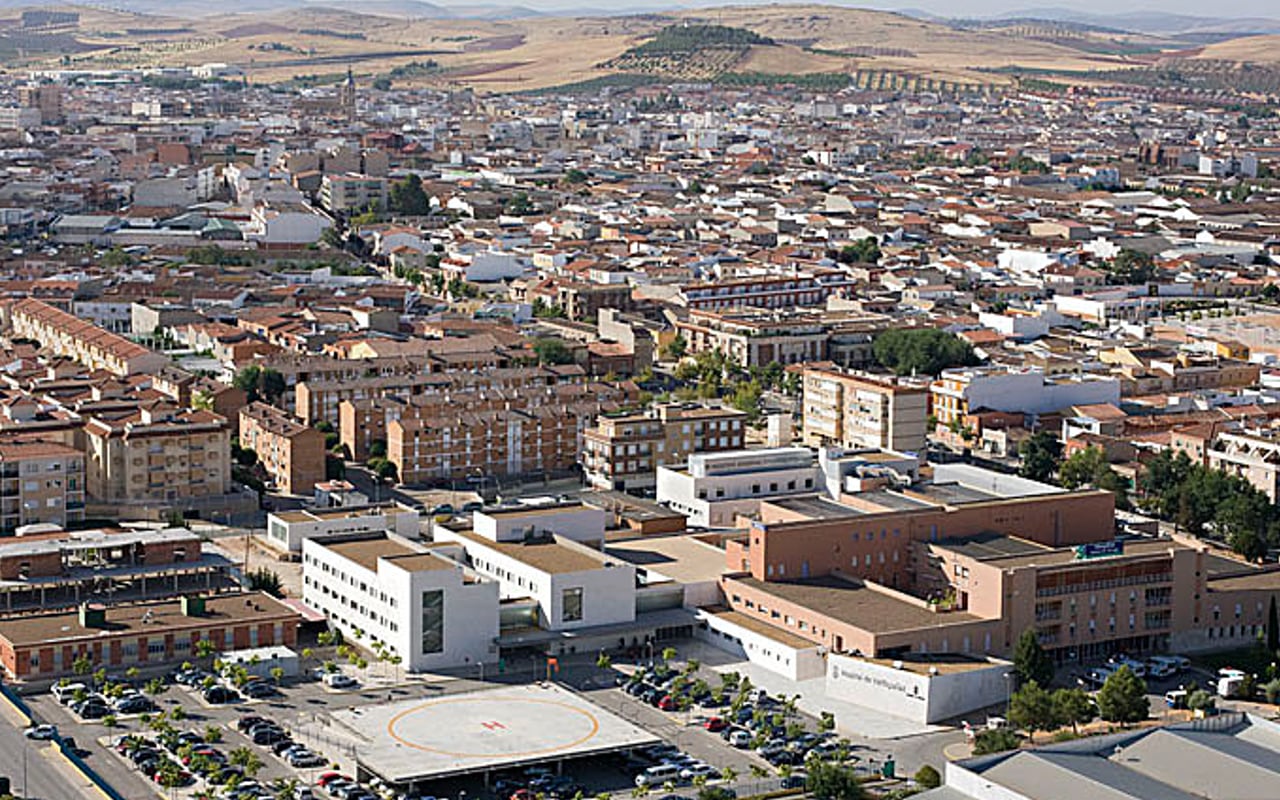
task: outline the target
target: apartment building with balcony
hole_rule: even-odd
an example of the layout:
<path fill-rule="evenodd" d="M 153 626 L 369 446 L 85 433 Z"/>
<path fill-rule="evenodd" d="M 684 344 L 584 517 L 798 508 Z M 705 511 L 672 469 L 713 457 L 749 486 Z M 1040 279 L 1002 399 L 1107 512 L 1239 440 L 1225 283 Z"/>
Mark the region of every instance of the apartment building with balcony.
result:
<path fill-rule="evenodd" d="M 48 523 L 62 527 L 84 520 L 86 481 L 84 453 L 56 442 L 26 441 L 0 441 L 0 535 L 10 535 L 20 527 L 36 523 Z"/>
<path fill-rule="evenodd" d="M 904 452 L 922 452 L 926 444 L 929 392 L 927 384 L 923 382 L 874 376 L 841 370 L 833 365 L 813 365 L 805 368 L 803 374 L 803 412 L 802 435 L 805 444 L 811 446 L 835 445 L 846 448 L 876 448 Z"/>
<path fill-rule="evenodd" d="M 229 425 L 225 419 L 209 411 L 180 409 L 168 403 L 152 403 L 119 411 L 94 414 L 85 422 L 86 452 L 86 483 L 90 500 L 105 504 L 141 506 L 180 506 L 190 501 L 226 495 L 231 486 Z"/>
<path fill-rule="evenodd" d="M 684 464 L 691 454 L 742 449 L 747 415 L 735 409 L 706 407 L 689 404 L 664 404 L 645 412 L 601 416 L 596 425 L 586 430 L 583 436 L 582 463 L 588 483 L 599 489 L 635 492 L 655 488 L 657 467 Z"/>
<path fill-rule="evenodd" d="M 239 439 L 241 447 L 253 450 L 270 478 L 281 492 L 294 495 L 311 494 L 317 482 L 324 482 L 326 475 L 325 435 L 321 431 L 303 424 L 282 410 L 260 402 L 253 402 L 241 409 L 239 416 Z"/>

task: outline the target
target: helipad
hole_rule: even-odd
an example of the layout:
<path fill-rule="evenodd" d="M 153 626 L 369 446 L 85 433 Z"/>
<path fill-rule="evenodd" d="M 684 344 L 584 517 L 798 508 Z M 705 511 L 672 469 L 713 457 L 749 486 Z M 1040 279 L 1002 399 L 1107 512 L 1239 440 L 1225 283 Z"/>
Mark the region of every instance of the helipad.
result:
<path fill-rule="evenodd" d="M 335 712 L 333 716 L 368 742 L 358 749 L 359 767 L 390 782 L 400 784 L 426 781 L 461 774 L 482 772 L 619 751 L 657 742 L 659 738 L 556 684 L 535 684 L 363 707 L 359 709 Z"/>

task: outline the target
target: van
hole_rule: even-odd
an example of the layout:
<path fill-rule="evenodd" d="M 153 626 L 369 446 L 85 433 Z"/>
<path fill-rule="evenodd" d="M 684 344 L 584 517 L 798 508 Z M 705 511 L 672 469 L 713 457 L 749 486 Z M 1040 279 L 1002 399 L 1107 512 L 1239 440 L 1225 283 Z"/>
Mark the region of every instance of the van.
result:
<path fill-rule="evenodd" d="M 342 689 L 351 688 L 357 685 L 357 681 L 353 678 L 341 672 L 326 673 L 322 679 L 325 686 L 336 689 Z"/>
<path fill-rule="evenodd" d="M 674 764 L 663 763 L 648 768 L 635 777 L 635 782 L 637 787 L 659 786 L 670 780 L 675 781 L 679 778 L 680 767 Z"/>
<path fill-rule="evenodd" d="M 751 734 L 746 731 L 740 730 L 735 730 L 729 736 L 728 741 L 730 745 L 736 748 L 744 748 L 748 746 L 752 740 Z"/>
<path fill-rule="evenodd" d="M 75 683 L 59 684 L 55 684 L 51 689 L 52 695 L 59 704 L 66 705 L 78 691 L 88 692 L 88 688 L 84 683 L 76 682 Z"/>
<path fill-rule="evenodd" d="M 1166 706 L 1171 709 L 1184 709 L 1187 707 L 1188 691 L 1181 689 L 1167 692 L 1164 697 Z"/>

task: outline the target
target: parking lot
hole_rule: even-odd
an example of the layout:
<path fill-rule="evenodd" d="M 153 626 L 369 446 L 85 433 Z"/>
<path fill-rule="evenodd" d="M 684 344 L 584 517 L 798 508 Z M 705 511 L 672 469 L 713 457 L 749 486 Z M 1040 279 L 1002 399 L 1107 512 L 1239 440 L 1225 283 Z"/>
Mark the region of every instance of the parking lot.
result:
<path fill-rule="evenodd" d="M 441 749 L 428 733 L 416 739 L 377 715 L 405 718 L 404 709 L 420 715 L 441 701 L 532 690 L 510 675 L 501 683 L 435 676 L 429 680 L 414 676 L 399 683 L 337 691 L 310 677 L 285 682 L 274 696 L 254 700 L 241 696 L 227 703 L 206 700 L 208 677 L 191 687 L 168 681 L 161 693 L 154 684 L 133 703 L 155 702 L 155 709 L 144 713 L 119 713 L 114 708 L 133 693 L 115 689 L 106 692 L 107 714 L 96 708 L 87 720 L 72 711 L 100 701 L 83 689 L 61 702 L 50 692 L 28 697 L 35 715 L 75 739 L 88 763 L 127 797 L 192 798 L 203 793 L 237 800 L 273 796 L 281 785 L 311 787 L 315 797 L 360 800 L 379 796 L 374 776 L 357 768 L 356 757 L 370 754 L 370 731 L 386 727 L 409 739 L 409 748 Z M 772 764 L 753 749 L 774 738 L 774 748 L 800 747 L 790 740 L 806 736 L 819 745 L 817 722 L 772 699 L 762 701 L 761 733 L 733 747 L 720 717 L 730 711 L 728 702 L 722 707 L 659 708 L 624 690 L 624 673 L 597 670 L 579 693 L 556 687 L 582 708 L 565 714 L 589 714 L 592 727 L 608 718 L 621 738 L 598 741 L 625 753 L 554 753 L 554 762 L 459 776 L 441 760 L 443 779 L 417 783 L 417 793 L 382 791 L 381 797 L 491 798 L 507 800 L 522 789 L 554 797 L 608 793 L 630 796 L 639 775 L 656 766 L 650 790 L 693 793 L 705 781 L 737 786 L 744 792 L 778 789 L 783 781 L 776 774 L 787 758 Z M 546 732 L 539 729 L 536 712 L 521 730 L 508 705 L 499 713 L 477 707 L 462 721 L 507 726 L 504 735 L 526 741 L 572 738 L 568 719 Z M 315 755 L 292 764 L 274 751 L 286 737 Z M 330 772 L 361 778 L 361 785 L 329 782 L 327 789 L 316 784 Z M 701 682 L 680 679 L 674 669 L 668 676 L 668 691 Z M 429 730 L 458 721 L 443 717 L 421 720 Z M 363 718 L 373 721 L 365 732 L 354 722 Z M 257 716 L 256 727 L 237 722 Z M 743 714 L 743 725 L 758 725 Z M 160 779 L 182 785 L 164 786 Z"/>

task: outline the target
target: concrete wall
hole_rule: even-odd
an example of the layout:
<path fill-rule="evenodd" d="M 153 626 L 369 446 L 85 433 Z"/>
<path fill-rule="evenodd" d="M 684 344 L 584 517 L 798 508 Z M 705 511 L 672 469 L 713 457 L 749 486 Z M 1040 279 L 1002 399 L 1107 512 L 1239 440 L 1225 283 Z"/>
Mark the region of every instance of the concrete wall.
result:
<path fill-rule="evenodd" d="M 827 660 L 827 695 L 838 699 L 916 721 L 930 724 L 943 721 L 1002 702 L 1006 699 L 1007 685 L 1004 675 L 1011 667 L 1003 663 L 994 663 L 987 667 L 929 675 L 923 665 L 911 664 L 909 669 L 896 669 L 891 666 L 850 657 L 833 654 Z"/>
<path fill-rule="evenodd" d="M 699 626 L 695 628 L 695 638 L 794 681 L 800 681 L 821 677 L 826 669 L 821 647 L 815 644 L 799 647 L 789 645 L 727 620 L 721 615 L 699 613 L 699 619 L 706 627 Z"/>

